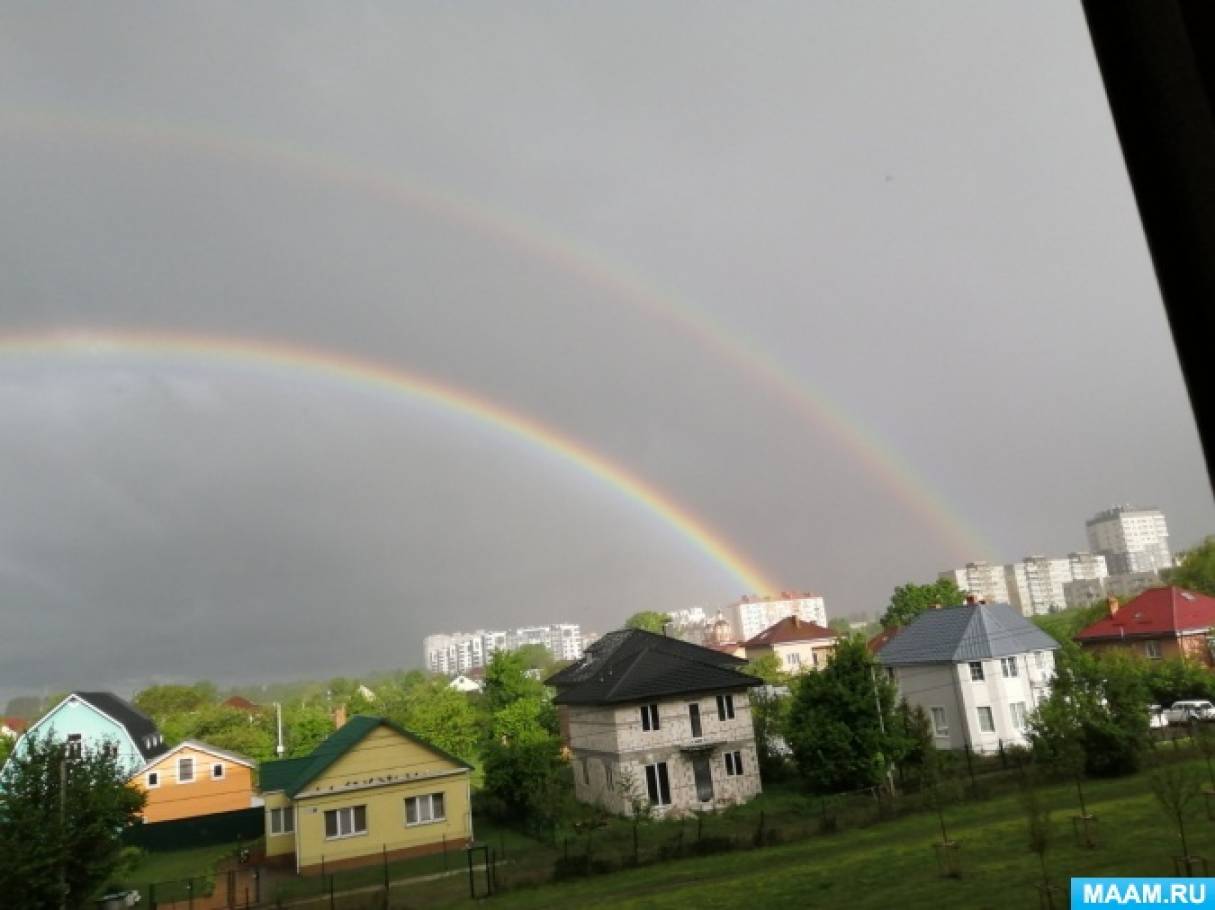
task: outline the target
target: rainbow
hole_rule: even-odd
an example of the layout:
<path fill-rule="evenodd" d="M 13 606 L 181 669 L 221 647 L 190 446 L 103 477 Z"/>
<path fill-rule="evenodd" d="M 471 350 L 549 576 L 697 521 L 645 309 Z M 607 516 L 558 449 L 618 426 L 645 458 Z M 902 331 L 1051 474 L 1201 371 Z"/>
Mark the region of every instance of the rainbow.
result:
<path fill-rule="evenodd" d="M 325 380 L 421 400 L 501 430 L 582 469 L 618 493 L 655 514 L 751 592 L 774 592 L 780 590 L 757 566 L 709 526 L 663 492 L 597 452 L 533 418 L 462 389 L 393 366 L 329 350 L 291 344 L 206 335 L 124 330 L 120 332 L 100 331 L 70 331 L 0 335 L 0 356 L 11 362 L 21 358 L 37 358 L 40 365 L 48 355 L 130 359 L 166 357 L 212 364 L 267 368 L 296 375 L 302 373 Z"/>
<path fill-rule="evenodd" d="M 654 286 L 632 269 L 519 214 L 500 211 L 450 192 L 438 192 L 361 162 L 250 137 L 222 133 L 208 127 L 140 121 L 42 110 L 0 110 L 0 132 L 80 135 L 89 139 L 151 147 L 184 149 L 216 158 L 269 166 L 304 177 L 357 190 L 433 216 L 493 239 L 606 291 L 693 339 L 701 348 L 740 372 L 808 423 L 828 431 L 887 490 L 937 532 L 955 556 L 965 559 L 995 558 L 996 548 L 879 434 L 839 408 L 822 389 L 810 385 L 741 333 Z"/>

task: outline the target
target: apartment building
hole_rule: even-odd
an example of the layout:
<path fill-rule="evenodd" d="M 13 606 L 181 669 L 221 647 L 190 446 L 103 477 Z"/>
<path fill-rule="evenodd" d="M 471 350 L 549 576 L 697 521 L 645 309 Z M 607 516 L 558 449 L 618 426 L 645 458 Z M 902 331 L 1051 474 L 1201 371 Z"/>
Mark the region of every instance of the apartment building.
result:
<path fill-rule="evenodd" d="M 555 659 L 565 661 L 576 660 L 582 656 L 583 638 L 579 624 L 570 623 L 552 624 L 520 627 L 516 629 L 432 634 L 423 639 L 424 665 L 431 672 L 454 676 L 475 668 L 485 666 L 497 651 L 512 651 L 529 644 L 538 644 L 547 648 Z"/>
<path fill-rule="evenodd" d="M 1100 512 L 1085 523 L 1090 549 L 1106 558 L 1109 573 L 1119 575 L 1146 572 L 1158 572 L 1173 565 L 1173 558 L 1169 548 L 1167 523 L 1163 512 L 1156 508 L 1138 508 L 1128 505 L 1122 505 Z"/>
<path fill-rule="evenodd" d="M 781 594 L 763 597 L 745 597 L 721 610 L 723 618 L 730 624 L 733 641 L 744 641 L 753 638 L 786 617 L 796 616 L 802 621 L 823 626 L 827 624 L 824 598 L 820 595 L 808 592 L 801 593 L 783 592 Z"/>
<path fill-rule="evenodd" d="M 939 578 L 953 581 L 963 593 L 975 595 L 979 599 L 991 603 L 1006 603 L 1011 601 L 1005 574 L 1005 566 L 997 564 L 993 565 L 985 561 L 968 562 L 964 567 L 940 573 Z"/>

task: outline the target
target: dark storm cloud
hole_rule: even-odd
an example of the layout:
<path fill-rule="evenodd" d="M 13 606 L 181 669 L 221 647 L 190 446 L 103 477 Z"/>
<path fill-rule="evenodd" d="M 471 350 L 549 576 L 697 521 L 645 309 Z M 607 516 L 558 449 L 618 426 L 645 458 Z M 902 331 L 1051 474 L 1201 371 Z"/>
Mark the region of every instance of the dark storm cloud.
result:
<path fill-rule="evenodd" d="M 157 328 L 298 341 L 390 362 L 475 391 L 540 418 L 627 466 L 695 511 L 788 587 L 822 589 L 833 614 L 876 609 L 893 585 L 984 554 L 985 537 L 1001 560 L 1082 547 L 1084 518 L 1116 500 L 1160 504 L 1180 544 L 1209 531 L 1213 513 L 1190 415 L 1079 8 L 1054 4 L 817 4 L 732 7 L 276 5 L 0 7 L 0 330 Z M 303 377 L 209 364 L 0 356 L 0 689 L 130 684 L 152 677 L 256 678 L 416 664 L 421 636 L 435 629 L 568 619 L 602 630 L 637 608 L 727 602 L 739 585 L 659 520 L 548 453 L 429 407 Z M 915 509 L 826 423 L 810 421 L 777 392 L 586 269 L 586 262 L 651 286 L 837 407 L 941 492 L 935 516 Z M 362 168 L 467 203 L 463 220 L 325 173 Z M 980 530 L 970 548 L 958 546 L 939 524 L 952 511 Z M 516 239 L 477 224 L 478 206 L 499 213 Z"/>

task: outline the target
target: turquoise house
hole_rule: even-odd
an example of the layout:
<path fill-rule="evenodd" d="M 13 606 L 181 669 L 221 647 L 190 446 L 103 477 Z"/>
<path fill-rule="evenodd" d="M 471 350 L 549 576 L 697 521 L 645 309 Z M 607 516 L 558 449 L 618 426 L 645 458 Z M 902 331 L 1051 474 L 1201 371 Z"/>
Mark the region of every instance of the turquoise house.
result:
<path fill-rule="evenodd" d="M 80 754 L 96 750 L 111 750 L 118 756 L 119 764 L 130 774 L 142 767 L 151 759 L 166 752 L 168 748 L 154 722 L 128 702 L 109 692 L 73 692 L 29 728 L 14 745 L 13 754 L 19 754 L 31 736 L 50 736 L 67 744 L 69 754 Z"/>

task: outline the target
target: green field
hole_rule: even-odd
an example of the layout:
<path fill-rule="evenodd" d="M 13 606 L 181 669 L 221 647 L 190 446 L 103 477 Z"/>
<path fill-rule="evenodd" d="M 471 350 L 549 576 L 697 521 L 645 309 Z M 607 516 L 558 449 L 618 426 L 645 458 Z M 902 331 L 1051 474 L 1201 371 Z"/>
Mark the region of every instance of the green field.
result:
<path fill-rule="evenodd" d="M 1010 793 L 982 802 L 958 805 L 947 814 L 951 836 L 961 843 L 962 878 L 941 878 L 931 844 L 940 839 L 935 815 L 921 812 L 851 830 L 757 850 L 740 850 L 699 858 L 668 861 L 570 882 L 529 887 L 511 887 L 512 881 L 526 880 L 528 867 L 554 854 L 541 847 L 500 869 L 500 878 L 507 889 L 492 901 L 497 907 L 559 908 L 578 907 L 697 908 L 778 907 L 1021 908 L 1038 906 L 1039 860 L 1028 850 L 1025 820 L 1016 794 Z M 1113 874 L 1172 875 L 1172 856 L 1180 851 L 1178 838 L 1150 791 L 1146 773 L 1135 777 L 1088 783 L 1089 807 L 1099 818 L 1099 847 L 1089 850 L 1073 843 L 1070 818 L 1075 806 L 1075 789 L 1062 785 L 1043 788 L 1044 800 L 1053 807 L 1055 840 L 1046 860 L 1052 878 L 1066 893 L 1069 876 Z M 397 894 L 411 906 L 456 906 L 467 903 L 467 884 L 448 881 L 415 886 Z M 1191 806 L 1188 816 L 1191 851 L 1215 860 L 1215 822 L 1208 821 L 1201 799 Z M 1055 906 L 1066 907 L 1065 896 Z"/>

